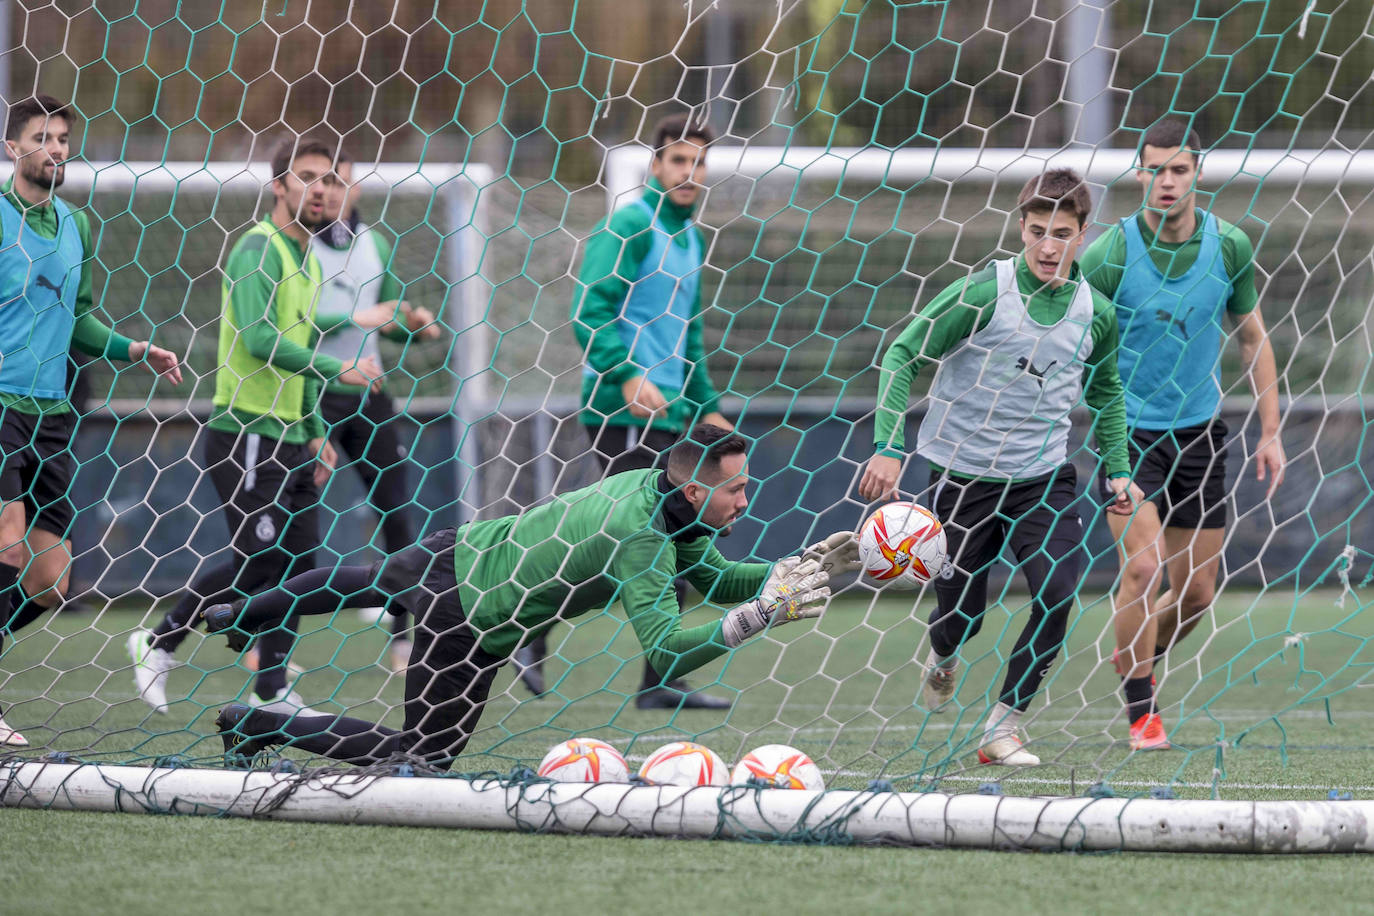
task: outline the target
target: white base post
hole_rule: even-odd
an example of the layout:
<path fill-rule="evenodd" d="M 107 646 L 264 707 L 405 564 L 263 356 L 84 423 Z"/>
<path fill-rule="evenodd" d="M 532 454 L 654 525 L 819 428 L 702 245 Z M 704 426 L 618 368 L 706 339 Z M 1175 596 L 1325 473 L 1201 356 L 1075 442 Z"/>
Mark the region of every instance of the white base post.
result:
<path fill-rule="evenodd" d="M 1374 851 L 1374 801 L 1211 801 L 1104 798 L 1041 798 L 930 793 L 816 792 L 773 790 L 557 784 L 508 785 L 496 780 L 348 775 L 310 776 L 210 769 L 173 769 L 12 761 L 0 767 L 0 805 L 12 807 L 256 817 L 284 820 L 593 834 L 704 838 L 743 837 L 999 849 L 1277 853 Z"/>

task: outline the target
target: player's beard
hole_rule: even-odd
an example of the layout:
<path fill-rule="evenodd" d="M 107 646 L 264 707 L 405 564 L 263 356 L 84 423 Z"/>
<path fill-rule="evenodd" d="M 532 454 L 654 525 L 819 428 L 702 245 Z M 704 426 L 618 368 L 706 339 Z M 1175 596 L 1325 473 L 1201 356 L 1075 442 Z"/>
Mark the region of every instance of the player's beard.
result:
<path fill-rule="evenodd" d="M 25 179 L 34 185 L 47 191 L 51 191 L 61 186 L 65 178 L 65 163 L 59 164 L 54 168 L 51 177 L 45 172 L 45 163 L 32 160 L 25 160 L 23 171 Z"/>

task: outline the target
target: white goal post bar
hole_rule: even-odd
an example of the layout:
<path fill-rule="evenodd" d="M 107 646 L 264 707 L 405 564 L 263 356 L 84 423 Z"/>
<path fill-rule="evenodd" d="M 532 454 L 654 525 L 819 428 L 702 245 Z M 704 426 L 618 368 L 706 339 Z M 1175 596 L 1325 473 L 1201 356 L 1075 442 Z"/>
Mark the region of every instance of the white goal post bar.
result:
<path fill-rule="evenodd" d="M 341 774 L 314 776 L 256 771 L 65 764 L 11 760 L 0 765 L 0 806 L 116 812 L 196 814 L 316 822 L 379 824 L 623 836 L 705 838 L 830 839 L 858 843 L 1000 849 L 1269 853 L 1341 853 L 1374 851 L 1374 801 L 1241 801 L 1031 797 L 833 790 L 826 792 L 732 788 L 645 787 L 620 784 L 509 784 L 496 779 L 406 777 Z"/>
<path fill-rule="evenodd" d="M 1051 167 L 1073 167 L 1091 184 L 1101 189 L 1132 177 L 1136 162 L 1136 151 L 1119 149 L 1032 149 L 920 148 L 762 147 L 714 145 L 709 154 L 709 183 L 734 175 L 785 177 L 792 173 L 814 179 L 846 177 L 871 183 L 891 179 L 906 184 L 923 179 L 986 184 L 1003 180 L 1023 182 Z M 1291 185 L 1306 181 L 1326 185 L 1346 179 L 1364 187 L 1374 184 L 1374 151 L 1316 150 L 1216 150 L 1204 154 L 1203 185 L 1212 189 L 1226 184 L 1263 182 Z M 608 150 L 604 179 L 611 208 L 625 201 L 642 186 L 647 175 L 652 152 L 647 146 L 628 144 Z"/>

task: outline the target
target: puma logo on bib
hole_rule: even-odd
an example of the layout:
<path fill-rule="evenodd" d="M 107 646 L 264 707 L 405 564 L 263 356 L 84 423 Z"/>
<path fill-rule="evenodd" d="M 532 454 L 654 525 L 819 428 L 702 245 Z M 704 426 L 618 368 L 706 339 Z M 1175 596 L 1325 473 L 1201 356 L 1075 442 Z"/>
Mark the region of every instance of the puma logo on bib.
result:
<path fill-rule="evenodd" d="M 1027 357 L 1020 357 L 1017 361 L 1017 366 L 1035 378 L 1043 389 L 1045 378 L 1054 365 L 1057 364 L 1058 360 L 1052 360 L 1042 369 L 1037 368 Z"/>
<path fill-rule="evenodd" d="M 62 295 L 63 285 L 56 285 L 44 275 L 38 274 L 35 281 L 38 286 L 50 290 L 60 299 Z"/>

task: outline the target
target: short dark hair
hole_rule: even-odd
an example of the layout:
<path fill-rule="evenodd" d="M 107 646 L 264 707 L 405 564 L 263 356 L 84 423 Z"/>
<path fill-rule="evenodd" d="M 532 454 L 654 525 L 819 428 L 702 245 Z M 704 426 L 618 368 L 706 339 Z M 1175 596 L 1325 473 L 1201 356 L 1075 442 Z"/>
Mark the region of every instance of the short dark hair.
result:
<path fill-rule="evenodd" d="M 714 130 L 705 121 L 695 122 L 690 114 L 679 114 L 663 118 L 655 126 L 653 132 L 653 145 L 655 158 L 659 158 L 668 147 L 674 143 L 685 140 L 696 140 L 703 146 L 709 146 L 716 138 Z"/>
<path fill-rule="evenodd" d="M 1032 212 L 1056 211 L 1075 215 L 1080 226 L 1085 225 L 1092 209 L 1091 195 L 1083 179 L 1074 169 L 1055 167 L 1026 182 L 1018 196 L 1017 205 L 1023 219 Z"/>
<path fill-rule="evenodd" d="M 1162 149 L 1178 147 L 1193 153 L 1195 161 L 1203 150 L 1199 134 L 1184 120 L 1177 118 L 1166 118 L 1157 122 L 1144 132 L 1138 152 L 1138 161 L 1143 163 L 1144 150 L 1147 145 Z"/>
<path fill-rule="evenodd" d="M 742 436 L 729 430 L 711 424 L 701 423 L 692 429 L 689 434 L 672 447 L 668 456 L 668 478 L 679 486 L 694 478 L 701 482 L 708 482 L 702 478 L 718 478 L 721 461 L 731 455 L 748 454 L 749 442 Z"/>
<path fill-rule="evenodd" d="M 8 110 L 5 136 L 6 140 L 17 140 L 30 120 L 35 117 L 62 118 L 70 125 L 73 119 L 70 106 L 49 95 L 40 94 L 12 103 Z"/>
<path fill-rule="evenodd" d="M 292 165 L 298 158 L 308 155 L 322 155 L 334 163 L 341 161 L 348 161 L 337 148 L 321 139 L 310 137 L 297 138 L 289 136 L 278 143 L 274 151 L 271 161 L 272 176 L 274 181 L 282 179 L 291 169 Z"/>

